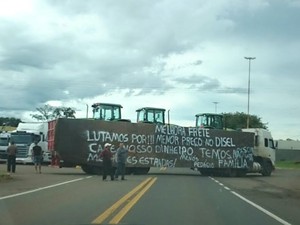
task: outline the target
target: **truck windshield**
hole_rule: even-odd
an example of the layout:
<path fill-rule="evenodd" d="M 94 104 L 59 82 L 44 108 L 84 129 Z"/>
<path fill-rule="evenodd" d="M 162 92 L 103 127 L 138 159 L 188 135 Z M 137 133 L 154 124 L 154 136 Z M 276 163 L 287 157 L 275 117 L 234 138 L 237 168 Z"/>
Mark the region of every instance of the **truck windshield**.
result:
<path fill-rule="evenodd" d="M 9 139 L 7 138 L 5 138 L 1 137 L 0 140 L 0 146 L 8 146 Z"/>
<path fill-rule="evenodd" d="M 35 135 L 31 134 L 12 134 L 11 137 L 11 141 L 13 141 L 17 144 L 32 144 L 30 143 L 34 142 L 35 138 L 34 140 Z"/>

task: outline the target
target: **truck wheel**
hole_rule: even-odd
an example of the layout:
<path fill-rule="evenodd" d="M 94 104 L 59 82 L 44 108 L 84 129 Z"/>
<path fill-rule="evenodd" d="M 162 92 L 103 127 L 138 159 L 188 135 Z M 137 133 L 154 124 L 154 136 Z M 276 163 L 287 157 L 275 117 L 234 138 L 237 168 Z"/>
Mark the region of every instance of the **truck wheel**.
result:
<path fill-rule="evenodd" d="M 88 165 L 81 165 L 81 168 L 85 173 L 94 175 L 98 175 L 102 174 L 102 168 L 100 167 Z"/>
<path fill-rule="evenodd" d="M 242 170 L 238 170 L 237 173 L 237 177 L 245 177 L 247 173 L 248 172 L 244 169 L 240 169 Z"/>
<path fill-rule="evenodd" d="M 212 174 L 211 170 L 209 169 L 199 169 L 200 172 L 202 176 L 211 176 Z"/>
<path fill-rule="evenodd" d="M 229 177 L 237 177 L 238 175 L 238 170 L 236 169 L 229 169 L 229 175 L 228 173 Z"/>
<path fill-rule="evenodd" d="M 82 171 L 86 173 L 87 174 L 91 174 L 91 172 L 92 172 L 90 167 L 86 165 L 81 165 L 81 167 Z"/>
<path fill-rule="evenodd" d="M 265 161 L 263 162 L 262 175 L 265 176 L 270 176 L 272 172 L 273 168 L 272 170 L 272 166 L 271 162 L 267 161 Z"/>
<path fill-rule="evenodd" d="M 148 174 L 148 173 L 150 169 L 150 167 L 142 167 L 140 168 L 136 167 L 135 169 L 134 167 L 133 174 L 136 175 L 144 175 Z"/>
<path fill-rule="evenodd" d="M 126 167 L 125 170 L 125 174 L 128 175 L 135 173 L 134 172 L 134 168 L 130 167 Z"/>

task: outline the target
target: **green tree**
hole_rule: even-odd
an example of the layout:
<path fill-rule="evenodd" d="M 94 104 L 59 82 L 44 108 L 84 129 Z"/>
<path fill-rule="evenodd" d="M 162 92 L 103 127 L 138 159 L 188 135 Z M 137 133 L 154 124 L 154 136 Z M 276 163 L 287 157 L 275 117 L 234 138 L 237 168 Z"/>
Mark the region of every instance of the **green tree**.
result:
<path fill-rule="evenodd" d="M 19 123 L 20 121 L 21 123 L 21 119 L 16 118 L 12 117 L 0 117 L 0 126 L 6 126 L 17 127 Z"/>
<path fill-rule="evenodd" d="M 56 118 L 75 118 L 75 112 L 76 114 L 75 110 L 69 107 L 58 107 L 54 109 L 53 114 L 55 117 Z"/>
<path fill-rule="evenodd" d="M 49 121 L 54 119 L 55 118 L 53 114 L 53 112 L 55 108 L 56 107 L 51 106 L 47 104 L 42 107 L 40 107 L 36 108 L 36 109 L 38 113 L 36 114 L 31 114 L 32 118 L 33 118 L 39 121 Z"/>
<path fill-rule="evenodd" d="M 63 113 L 66 118 L 75 118 L 76 111 L 73 109 L 69 107 L 64 107 L 63 109 Z"/>
<path fill-rule="evenodd" d="M 31 114 L 32 118 L 33 118 L 39 121 L 50 121 L 59 118 L 75 118 L 75 110 L 69 107 L 55 107 L 47 104 L 42 107 L 40 107 L 36 108 L 36 109 L 38 113 L 34 114 Z"/>
<path fill-rule="evenodd" d="M 228 128 L 236 130 L 239 129 L 246 128 L 247 122 L 247 114 L 241 112 L 238 112 L 234 113 L 223 113 L 224 118 L 225 122 L 225 127 Z M 250 115 L 249 122 L 249 128 L 261 128 L 268 129 L 266 125 L 266 123 L 261 122 L 261 118 L 255 115 Z"/>

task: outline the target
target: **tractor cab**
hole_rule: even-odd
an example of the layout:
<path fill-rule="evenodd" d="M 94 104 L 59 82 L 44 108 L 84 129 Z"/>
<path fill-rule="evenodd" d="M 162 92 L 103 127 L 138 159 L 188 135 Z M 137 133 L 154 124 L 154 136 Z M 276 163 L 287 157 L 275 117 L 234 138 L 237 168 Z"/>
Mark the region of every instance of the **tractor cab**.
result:
<path fill-rule="evenodd" d="M 211 129 L 224 129 L 224 124 L 223 115 L 221 114 L 206 113 L 202 113 L 200 114 L 196 114 L 196 127 L 206 128 Z"/>
<path fill-rule="evenodd" d="M 122 106 L 118 104 L 102 103 L 94 103 L 92 106 L 93 115 L 93 119 L 108 121 L 117 121 L 121 120 L 121 110 Z"/>
<path fill-rule="evenodd" d="M 137 122 L 140 123 L 146 123 L 161 124 L 165 124 L 165 109 L 159 108 L 148 107 L 144 107 L 137 110 L 136 109 L 137 115 Z"/>

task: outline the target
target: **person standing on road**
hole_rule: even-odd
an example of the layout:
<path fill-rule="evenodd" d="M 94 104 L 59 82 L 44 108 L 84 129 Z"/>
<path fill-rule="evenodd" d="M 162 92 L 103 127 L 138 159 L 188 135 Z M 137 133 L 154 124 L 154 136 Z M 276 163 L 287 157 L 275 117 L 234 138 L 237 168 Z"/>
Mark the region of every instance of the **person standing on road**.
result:
<path fill-rule="evenodd" d="M 105 181 L 107 177 L 107 175 L 109 175 L 111 176 L 111 180 L 114 180 L 114 177 L 112 165 L 112 156 L 113 156 L 110 150 L 111 145 L 110 143 L 106 143 L 104 146 L 104 150 L 100 153 L 100 157 L 103 161 L 103 178 L 102 176 L 103 181 Z"/>
<path fill-rule="evenodd" d="M 124 180 L 125 180 L 125 164 L 127 159 L 128 151 L 129 150 L 124 147 L 124 143 L 120 143 L 116 153 L 117 157 L 117 167 L 115 175 L 115 179 L 118 179 L 118 176 L 121 175 L 121 179 Z"/>
<path fill-rule="evenodd" d="M 16 161 L 17 147 L 14 142 L 15 141 L 11 141 L 10 145 L 7 149 L 7 172 L 10 173 L 10 172 L 15 173 L 16 169 Z"/>
<path fill-rule="evenodd" d="M 42 150 L 41 146 L 39 146 L 37 141 L 36 140 L 35 144 L 32 149 L 33 161 L 34 161 L 35 169 L 36 173 L 41 173 L 42 156 L 43 151 Z"/>

